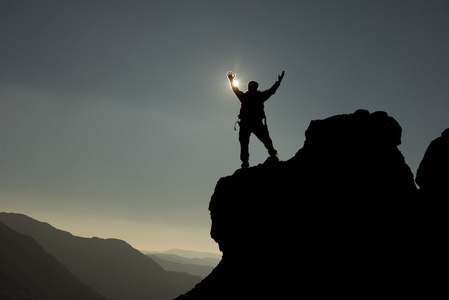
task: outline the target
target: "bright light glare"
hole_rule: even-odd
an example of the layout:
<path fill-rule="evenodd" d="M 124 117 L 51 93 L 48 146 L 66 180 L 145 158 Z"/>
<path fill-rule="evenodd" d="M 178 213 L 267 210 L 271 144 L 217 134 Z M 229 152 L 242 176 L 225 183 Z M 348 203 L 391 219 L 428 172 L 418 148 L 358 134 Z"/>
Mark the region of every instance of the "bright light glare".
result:
<path fill-rule="evenodd" d="M 239 86 L 239 82 L 237 80 L 233 80 L 233 86 L 238 87 Z"/>

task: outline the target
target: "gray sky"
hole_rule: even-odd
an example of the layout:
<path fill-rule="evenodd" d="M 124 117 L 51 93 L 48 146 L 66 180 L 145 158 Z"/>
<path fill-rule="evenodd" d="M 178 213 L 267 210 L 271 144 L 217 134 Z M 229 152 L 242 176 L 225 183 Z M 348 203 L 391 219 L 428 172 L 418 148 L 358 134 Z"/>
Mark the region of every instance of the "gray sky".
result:
<path fill-rule="evenodd" d="M 217 180 L 232 173 L 240 167 L 238 135 L 233 129 L 240 105 L 229 87 L 225 72 L 232 70 L 244 85 L 250 80 L 258 80 L 261 89 L 269 89 L 283 69 L 287 73 L 279 90 L 265 105 L 270 132 L 281 160 L 288 160 L 303 146 L 305 129 L 311 120 L 354 111 L 360 108 L 386 111 L 400 123 L 403 129 L 401 150 L 414 174 L 429 143 L 449 126 L 449 1 L 427 0 L 279 1 L 30 1 L 0 0 L 0 210 L 23 213 L 78 235 L 122 238 L 140 250 L 159 250 L 181 248 L 217 252 L 218 248 L 209 236 L 210 221 L 207 207 Z M 250 148 L 252 166 L 263 162 L 268 155 L 262 144 L 253 136 Z"/>

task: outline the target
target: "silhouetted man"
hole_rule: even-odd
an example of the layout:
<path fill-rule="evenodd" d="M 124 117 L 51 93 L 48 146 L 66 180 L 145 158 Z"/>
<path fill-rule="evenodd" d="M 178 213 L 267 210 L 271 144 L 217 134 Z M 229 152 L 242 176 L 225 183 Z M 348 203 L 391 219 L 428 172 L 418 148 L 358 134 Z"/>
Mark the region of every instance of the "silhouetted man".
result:
<path fill-rule="evenodd" d="M 227 76 L 231 84 L 232 89 L 240 101 L 241 103 L 241 107 L 239 117 L 239 123 L 240 127 L 239 134 L 239 140 L 241 148 L 240 158 L 242 162 L 242 168 L 249 168 L 249 141 L 251 133 L 254 133 L 267 149 L 271 158 L 278 161 L 277 155 L 277 151 L 274 149 L 265 120 L 264 103 L 268 98 L 274 94 L 279 87 L 285 73 L 284 70 L 281 75 L 278 76 L 278 79 L 270 89 L 262 92 L 258 90 L 258 83 L 254 81 L 250 81 L 248 84 L 248 91 L 244 92 L 240 91 L 234 83 L 235 74 L 228 72 Z"/>

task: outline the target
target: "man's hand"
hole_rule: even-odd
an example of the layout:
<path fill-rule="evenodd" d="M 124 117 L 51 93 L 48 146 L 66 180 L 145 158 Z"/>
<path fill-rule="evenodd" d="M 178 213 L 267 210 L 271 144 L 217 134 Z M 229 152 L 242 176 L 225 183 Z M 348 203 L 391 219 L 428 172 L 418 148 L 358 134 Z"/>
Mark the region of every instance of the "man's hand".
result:
<path fill-rule="evenodd" d="M 232 83 L 236 75 L 234 74 L 230 71 L 228 73 L 227 71 L 227 76 L 230 82 Z"/>
<path fill-rule="evenodd" d="M 285 74 L 285 71 L 283 71 L 281 75 L 278 75 L 278 82 L 280 83 L 282 81 Z"/>

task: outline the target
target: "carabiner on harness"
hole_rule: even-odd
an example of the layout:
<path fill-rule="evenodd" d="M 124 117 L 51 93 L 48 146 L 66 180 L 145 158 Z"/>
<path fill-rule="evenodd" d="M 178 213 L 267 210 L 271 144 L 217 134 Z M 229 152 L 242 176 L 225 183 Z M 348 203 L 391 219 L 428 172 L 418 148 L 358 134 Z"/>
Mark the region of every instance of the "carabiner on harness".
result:
<path fill-rule="evenodd" d="M 240 119 L 236 121 L 234 125 L 234 129 L 236 132 L 236 129 L 237 123 L 240 127 Z"/>

